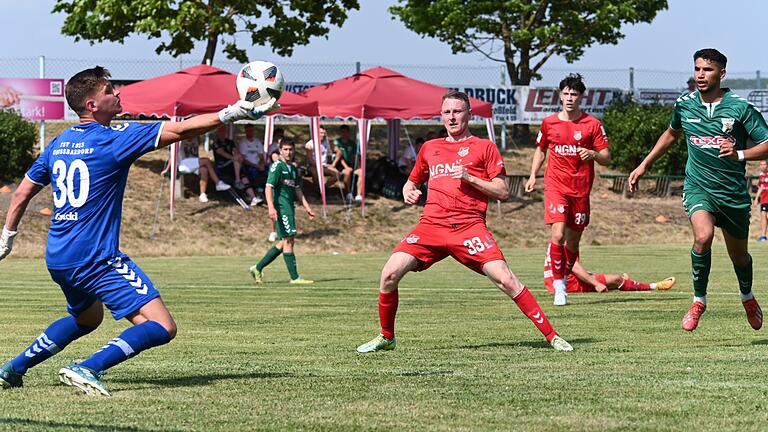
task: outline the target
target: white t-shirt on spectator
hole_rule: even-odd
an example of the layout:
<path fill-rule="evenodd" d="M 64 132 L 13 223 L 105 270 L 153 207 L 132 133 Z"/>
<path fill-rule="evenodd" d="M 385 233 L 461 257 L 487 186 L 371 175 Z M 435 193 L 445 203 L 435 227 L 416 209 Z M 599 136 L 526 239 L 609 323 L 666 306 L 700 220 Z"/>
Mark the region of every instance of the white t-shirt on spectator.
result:
<path fill-rule="evenodd" d="M 330 145 L 327 138 L 322 140 L 320 145 L 321 151 L 321 158 L 323 165 L 328 165 L 333 159 L 329 159 Z M 306 148 L 311 149 L 313 153 L 313 160 L 314 158 L 314 145 L 313 140 L 309 140 L 306 144 Z"/>
<path fill-rule="evenodd" d="M 398 161 L 398 167 L 406 167 L 409 165 L 409 161 L 415 161 L 416 157 L 416 154 L 412 145 L 408 145 L 405 149 L 402 155 Z"/>
<path fill-rule="evenodd" d="M 263 161 L 264 150 L 262 142 L 256 137 L 250 140 L 245 137 L 242 137 L 238 144 L 238 149 L 245 159 L 252 164 L 258 164 Z"/>

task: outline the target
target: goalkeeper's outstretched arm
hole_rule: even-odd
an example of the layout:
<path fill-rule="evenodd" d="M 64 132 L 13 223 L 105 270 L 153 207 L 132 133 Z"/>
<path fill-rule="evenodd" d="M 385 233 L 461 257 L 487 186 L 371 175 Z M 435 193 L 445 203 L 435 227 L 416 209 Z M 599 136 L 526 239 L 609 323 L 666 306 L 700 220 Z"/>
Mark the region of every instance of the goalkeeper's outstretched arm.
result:
<path fill-rule="evenodd" d="M 0 260 L 9 254 L 12 248 L 14 239 L 17 233 L 19 223 L 30 201 L 43 187 L 32 182 L 25 177 L 14 193 L 12 197 L 0 239 Z"/>

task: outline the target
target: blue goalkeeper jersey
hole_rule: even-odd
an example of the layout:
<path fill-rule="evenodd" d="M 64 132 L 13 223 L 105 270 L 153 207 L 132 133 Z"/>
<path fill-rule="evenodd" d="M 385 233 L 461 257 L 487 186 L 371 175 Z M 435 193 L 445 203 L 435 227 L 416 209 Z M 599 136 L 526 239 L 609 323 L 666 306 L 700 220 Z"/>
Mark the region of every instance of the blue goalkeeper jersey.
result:
<path fill-rule="evenodd" d="M 51 226 L 49 230 L 46 254 L 47 267 L 53 269 L 65 269 L 119 256 L 119 236 L 123 198 L 129 169 L 132 163 L 142 155 L 157 148 L 163 123 L 142 124 L 136 123 L 121 123 L 110 127 L 93 122 L 73 126 L 54 139 L 26 173 L 27 179 L 40 186 L 52 185 L 54 207 Z"/>

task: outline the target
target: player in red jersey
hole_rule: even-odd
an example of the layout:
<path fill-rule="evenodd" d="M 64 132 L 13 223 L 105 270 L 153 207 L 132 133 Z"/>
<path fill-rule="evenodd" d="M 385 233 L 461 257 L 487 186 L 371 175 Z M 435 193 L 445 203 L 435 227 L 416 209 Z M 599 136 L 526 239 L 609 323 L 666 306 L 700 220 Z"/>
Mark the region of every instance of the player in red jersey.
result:
<path fill-rule="evenodd" d="M 759 205 L 761 230 L 760 235 L 756 241 L 761 242 L 768 240 L 767 234 L 768 232 L 768 162 L 763 159 L 760 163 L 760 174 L 758 178 L 758 190 L 754 202 L 755 205 Z"/>
<path fill-rule="evenodd" d="M 631 279 L 627 273 L 621 275 L 617 274 L 601 274 L 589 271 L 584 268 L 578 260 L 566 278 L 566 285 L 567 293 L 575 293 L 606 292 L 610 290 L 629 291 L 667 290 L 672 289 L 676 282 L 675 277 L 669 277 L 657 282 L 651 283 L 644 283 Z M 554 279 L 549 258 L 545 258 L 544 271 L 544 279 L 545 287 L 551 294 L 555 294 Z"/>
<path fill-rule="evenodd" d="M 485 275 L 500 289 L 512 298 L 520 309 L 534 324 L 557 351 L 572 351 L 572 346 L 555 332 L 535 298 L 510 270 L 498 245 L 486 225 L 486 212 L 488 199 L 506 199 L 510 195 L 505 180 L 506 173 L 501 155 L 493 142 L 472 136 L 467 127 L 471 114 L 468 95 L 450 89 L 443 97 L 441 115 L 449 136 L 428 141 L 420 149 L 413 169 L 403 190 L 405 204 L 414 205 L 422 196 L 418 186 L 429 180 L 427 198 L 423 213 L 417 226 L 397 245 L 381 273 L 379 292 L 379 313 L 381 332 L 376 338 L 357 347 L 358 352 L 363 353 L 394 349 L 396 345 L 394 326 L 398 303 L 398 283 L 408 271 L 424 271 L 438 261 L 450 256 L 474 271 Z"/>
<path fill-rule="evenodd" d="M 578 259 L 580 238 L 590 219 L 590 204 L 589 197 L 594 177 L 594 161 L 607 166 L 611 160 L 607 137 L 600 120 L 581 111 L 580 105 L 586 89 L 580 74 L 571 74 L 560 82 L 560 99 L 563 105 L 562 111 L 547 117 L 542 123 L 532 161 L 530 177 L 525 186 L 526 192 L 533 192 L 536 178 L 549 150 L 550 154 L 544 178 L 544 189 L 545 223 L 551 226 L 551 237 L 547 249 L 547 258 L 551 260 L 556 291 L 553 305 L 560 306 L 567 304 L 565 278 Z"/>

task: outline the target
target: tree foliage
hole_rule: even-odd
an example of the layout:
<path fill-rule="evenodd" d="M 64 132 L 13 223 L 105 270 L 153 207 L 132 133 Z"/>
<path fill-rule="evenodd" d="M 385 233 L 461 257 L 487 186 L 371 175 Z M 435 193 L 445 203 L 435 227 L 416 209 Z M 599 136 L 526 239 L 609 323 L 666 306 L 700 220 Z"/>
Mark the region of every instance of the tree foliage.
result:
<path fill-rule="evenodd" d="M 658 11 L 667 8 L 667 0 L 399 0 L 399 4 L 390 8 L 390 12 L 404 23 L 406 27 L 423 36 L 434 37 L 449 44 L 454 52 L 478 52 L 493 60 L 505 63 L 512 84 L 529 85 L 532 78 L 539 77 L 538 71 L 553 54 L 563 56 L 569 63 L 583 56 L 584 49 L 594 44 L 616 44 L 624 35 L 621 31 L 621 25 L 649 22 L 654 19 Z"/>
<path fill-rule="evenodd" d="M 348 9 L 359 9 L 358 0 L 285 0 L 281 1 L 253 0 L 57 0 L 52 12 L 62 12 L 67 14 L 62 29 L 63 34 L 94 43 L 106 41 L 123 42 L 132 34 L 145 34 L 150 39 L 163 39 L 156 49 L 157 53 L 167 52 L 175 57 L 190 52 L 197 41 L 205 41 L 206 49 L 202 63 L 212 62 L 219 39 L 225 37 L 223 49 L 228 58 L 248 62 L 246 51 L 238 45 L 235 36 L 240 33 L 249 35 L 252 45 L 269 45 L 281 56 L 291 55 L 296 45 L 307 45 L 313 36 L 326 36 L 330 25 L 340 26 L 346 21 Z"/>
<path fill-rule="evenodd" d="M 12 110 L 0 111 L 0 180 L 5 181 L 11 181 L 22 176 L 30 166 L 34 160 L 33 155 L 34 148 L 36 141 L 36 131 L 34 123 L 26 120 Z"/>
<path fill-rule="evenodd" d="M 653 147 L 661 134 L 668 128 L 674 107 L 655 104 L 651 105 L 639 104 L 633 102 L 619 101 L 608 107 L 602 120 L 609 137 L 612 160 L 612 167 L 628 173 L 638 166 Z M 667 152 L 650 167 L 649 173 L 659 175 L 683 175 L 687 158 L 687 148 L 684 142 L 677 140 Z"/>

